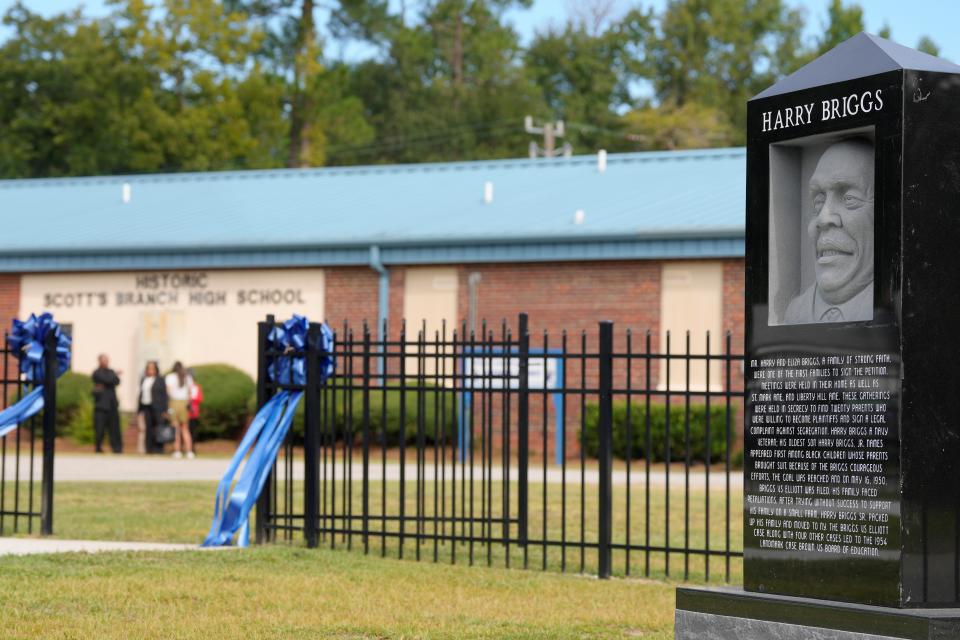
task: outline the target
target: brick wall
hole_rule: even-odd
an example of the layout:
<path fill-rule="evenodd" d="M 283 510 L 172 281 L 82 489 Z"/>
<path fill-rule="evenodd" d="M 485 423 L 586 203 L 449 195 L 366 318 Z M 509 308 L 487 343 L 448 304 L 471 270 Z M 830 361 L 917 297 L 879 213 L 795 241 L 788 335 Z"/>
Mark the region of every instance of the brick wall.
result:
<path fill-rule="evenodd" d="M 20 283 L 21 279 L 19 274 L 0 274 L 0 323 L 1 333 L 10 330 L 12 319 L 18 317 L 19 313 L 20 293 Z"/>
<path fill-rule="evenodd" d="M 505 319 L 511 328 L 515 328 L 519 312 L 529 313 L 531 334 L 539 345 L 544 330 L 550 331 L 551 339 L 559 339 L 561 331 L 566 330 L 571 340 L 585 330 L 593 345 L 599 320 L 613 320 L 620 340 L 626 328 L 641 333 L 651 330 L 655 349 L 659 336 L 660 263 L 655 261 L 531 263 L 462 265 L 459 269 L 457 327 L 469 319 L 469 274 L 480 273 L 478 318 L 499 332 L 501 321 Z M 377 316 L 378 275 L 369 267 L 337 267 L 326 269 L 326 318 L 333 326 L 342 326 L 344 319 L 357 329 L 365 319 L 372 324 Z M 724 324 L 742 317 L 742 310 L 737 310 L 738 316 L 727 312 L 727 307 L 742 306 L 742 261 L 732 261 L 725 268 Z M 397 331 L 403 313 L 404 267 L 392 266 L 391 271 L 390 307 L 391 333 Z M 739 264 L 740 297 L 728 303 L 726 289 L 728 270 L 735 291 Z"/>
<path fill-rule="evenodd" d="M 724 291 L 723 302 L 723 327 L 731 332 L 731 349 L 734 354 L 744 354 L 745 318 L 745 299 L 744 294 L 745 264 L 743 259 L 733 259 L 724 261 L 723 274 Z M 736 434 L 734 450 L 742 446 L 744 417 L 742 401 L 734 401 L 735 408 L 734 423 Z M 740 362 L 733 362 L 731 370 L 731 389 L 739 391 L 743 389 L 743 371 Z"/>
<path fill-rule="evenodd" d="M 338 332 L 346 320 L 351 326 L 359 327 L 365 320 L 371 323 L 376 323 L 378 302 L 378 274 L 368 267 L 341 267 L 325 269 L 325 300 L 324 309 L 327 322 Z"/>
<path fill-rule="evenodd" d="M 745 267 L 743 259 L 731 260 L 724 261 L 723 270 L 723 328 L 731 332 L 731 350 L 737 354 L 742 354 L 744 347 L 744 332 L 745 310 L 744 287 Z M 742 372 L 738 366 L 734 378 L 734 388 L 742 388 Z"/>
<path fill-rule="evenodd" d="M 468 316 L 469 298 L 467 280 L 470 273 L 477 272 L 482 278 L 479 287 L 478 318 L 497 324 L 504 318 L 513 326 L 519 313 L 523 310 L 529 314 L 531 335 L 539 337 L 545 329 L 557 339 L 564 328 L 571 337 L 583 330 L 595 338 L 598 320 L 610 320 L 616 323 L 619 332 L 628 327 L 637 330 L 649 329 L 656 334 L 659 328 L 660 264 L 654 261 L 628 262 L 583 262 L 496 264 L 465 265 L 461 269 L 459 294 L 461 318 Z"/>
<path fill-rule="evenodd" d="M 486 320 L 498 339 L 503 319 L 515 332 L 519 313 L 528 312 L 532 348 L 561 348 L 563 333 L 567 331 L 567 353 L 596 353 L 599 320 L 609 320 L 615 323 L 615 351 L 625 349 L 627 328 L 635 332 L 633 350 L 642 351 L 645 332 L 650 329 L 652 336 L 651 348 L 655 350 L 659 341 L 660 263 L 653 261 L 607 262 L 601 262 L 464 265 L 460 270 L 458 307 L 461 318 L 466 319 L 469 313 L 469 294 L 468 279 L 471 273 L 480 273 L 481 279 L 478 290 L 478 321 Z M 555 442 L 553 405 L 547 401 L 545 417 L 543 397 L 537 394 L 530 401 L 531 452 L 538 455 L 545 447 L 552 452 Z M 597 371 L 593 359 L 582 373 L 577 359 L 568 359 L 565 384 L 570 388 L 597 387 Z M 566 414 L 567 433 L 566 450 L 569 457 L 579 453 L 577 434 L 580 417 L 580 396 L 567 396 Z M 641 389 L 646 383 L 642 365 L 632 369 L 631 386 Z M 624 367 L 617 367 L 615 385 L 623 386 L 625 379 Z M 545 442 L 543 432 L 544 416 L 548 426 Z M 549 341 L 544 345 L 544 330 L 549 334 Z M 499 408 L 495 401 L 493 409 L 496 416 Z M 592 395 L 586 398 L 587 402 L 596 402 Z M 581 337 L 586 334 L 585 348 Z M 655 373 L 651 384 L 656 385 Z"/>
<path fill-rule="evenodd" d="M 378 316 L 379 292 L 379 273 L 368 267 L 339 267 L 325 269 L 325 309 L 326 321 L 338 332 L 346 321 L 358 336 L 364 322 L 368 322 L 373 336 L 378 335 L 375 327 Z M 402 318 L 404 276 L 402 267 L 390 267 L 389 331 L 391 335 L 396 335 Z"/>

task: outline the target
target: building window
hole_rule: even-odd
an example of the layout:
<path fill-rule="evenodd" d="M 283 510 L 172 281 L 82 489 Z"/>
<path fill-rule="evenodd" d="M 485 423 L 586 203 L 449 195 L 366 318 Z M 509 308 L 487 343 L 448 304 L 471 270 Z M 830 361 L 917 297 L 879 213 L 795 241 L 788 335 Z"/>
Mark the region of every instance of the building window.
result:
<path fill-rule="evenodd" d="M 712 356 L 722 354 L 724 329 L 722 325 L 723 283 L 723 264 L 718 261 L 691 261 L 687 262 L 668 262 L 663 265 L 661 275 L 661 314 L 660 353 L 666 353 L 668 331 L 670 336 L 670 354 L 687 354 L 686 333 L 690 333 L 689 354 L 694 355 L 704 355 L 707 351 L 707 335 L 709 331 L 709 351 Z M 709 390 L 722 390 L 722 366 L 720 361 L 712 361 L 708 371 L 706 359 L 689 360 L 689 378 L 691 390 L 706 391 L 709 383 Z M 670 363 L 669 386 L 670 390 L 684 390 L 687 384 L 687 361 L 673 358 Z M 665 361 L 661 360 L 658 386 L 662 390 L 667 388 L 667 369 Z"/>

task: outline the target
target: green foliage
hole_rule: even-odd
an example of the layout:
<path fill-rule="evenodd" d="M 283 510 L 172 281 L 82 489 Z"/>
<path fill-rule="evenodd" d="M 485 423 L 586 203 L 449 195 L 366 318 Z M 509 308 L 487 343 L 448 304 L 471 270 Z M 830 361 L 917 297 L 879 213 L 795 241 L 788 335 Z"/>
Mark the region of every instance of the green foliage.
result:
<path fill-rule="evenodd" d="M 68 371 L 58 378 L 57 385 L 56 412 L 56 431 L 58 436 L 66 436 L 81 444 L 91 444 L 94 440 L 93 417 L 93 384 L 90 376 L 72 371 Z"/>
<path fill-rule="evenodd" d="M 563 30 L 552 28 L 537 34 L 525 54 L 526 70 L 542 92 L 548 114 L 566 120 L 568 132 L 567 139 L 576 147 L 589 149 L 605 147 L 611 150 L 630 147 L 618 110 L 632 106 L 631 84 L 647 72 L 643 51 L 653 32 L 653 12 L 634 9 L 615 22 L 607 23 L 589 23 L 585 18 L 568 22 Z"/>
<path fill-rule="evenodd" d="M 687 453 L 687 437 L 686 424 L 689 417 L 689 455 L 693 461 L 705 461 L 707 450 L 707 410 L 704 404 L 690 404 L 688 416 L 684 404 L 671 404 L 669 412 L 669 442 L 670 456 L 673 461 L 685 460 Z M 633 403 L 629 405 L 629 421 L 627 402 L 614 402 L 612 419 L 613 441 L 613 455 L 624 460 L 630 450 L 632 459 L 647 458 L 647 426 L 648 418 L 645 404 Z M 651 404 L 649 413 L 650 461 L 657 462 L 664 461 L 667 449 L 667 423 L 668 413 L 664 404 Z M 715 461 L 723 458 L 726 451 L 726 406 L 711 405 L 709 413 L 710 439 L 710 458 Z M 588 403 L 585 410 L 583 431 L 580 439 L 588 456 L 597 456 L 599 449 L 599 406 L 595 403 Z"/>
<path fill-rule="evenodd" d="M 201 440 L 215 438 L 236 438 L 242 430 L 249 414 L 248 402 L 255 391 L 255 383 L 249 375 L 234 367 L 224 364 L 207 364 L 193 367 L 195 379 L 202 386 L 204 399 L 201 405 L 196 437 Z"/>
<path fill-rule="evenodd" d="M 416 4 L 383 0 L 266 0 L 110 0 L 111 14 L 94 20 L 79 9 L 45 18 L 16 2 L 3 17 L 8 35 L 0 48 L 0 178 L 8 178 L 463 160 L 524 156 L 532 137 L 522 129 L 525 115 L 566 122 L 566 137 L 577 153 L 721 146 L 744 143 L 746 99 L 864 28 L 862 3 L 830 0 L 824 25 L 806 42 L 804 13 L 788 0 L 669 0 L 659 7 L 619 9 L 608 0 L 570 2 L 568 21 L 539 30 L 525 46 L 505 16 L 531 5 L 531 0 L 433 0 Z M 926 36 L 917 47 L 936 56 L 939 47 Z"/>
<path fill-rule="evenodd" d="M 525 4 L 506 0 L 441 0 L 423 4 L 414 21 L 390 10 L 389 3 L 344 2 L 336 15 L 339 32 L 362 35 L 369 43 L 379 47 L 383 54 L 354 66 L 350 75 L 350 92 L 361 100 L 376 135 L 371 144 L 338 145 L 330 149 L 329 160 L 332 164 L 461 160 L 517 156 L 526 149 L 529 139 L 522 129 L 524 115 L 543 112 L 541 94 L 522 66 L 522 51 L 518 36 L 501 18 L 504 8 Z"/>
<path fill-rule="evenodd" d="M 732 146 L 736 140 L 736 135 L 728 118 L 720 109 L 708 107 L 695 103 L 689 102 L 679 107 L 664 105 L 657 107 L 649 106 L 631 111 L 624 115 L 624 120 L 633 136 L 644 149 L 657 150 L 667 150 Z"/>
<path fill-rule="evenodd" d="M 733 454 L 731 458 L 731 468 L 742 470 L 744 463 L 744 450 L 741 448 L 736 450 Z"/>
<path fill-rule="evenodd" d="M 742 143 L 745 135 L 747 100 L 799 65 L 798 55 L 803 52 L 800 40 L 804 28 L 800 10 L 790 8 L 783 0 L 671 0 L 664 9 L 659 21 L 659 29 L 649 49 L 654 71 L 653 82 L 659 103 L 681 107 L 690 101 L 721 110 L 737 133 L 736 140 Z"/>
<path fill-rule="evenodd" d="M 940 56 L 940 47 L 929 37 L 925 35 L 920 38 L 916 47 L 920 51 L 935 56 Z"/>
<path fill-rule="evenodd" d="M 846 40 L 864 31 L 864 22 L 863 9 L 856 2 L 846 7 L 842 0 L 831 0 L 827 10 L 828 14 L 828 21 L 822 34 L 818 39 L 816 55 L 821 55 Z"/>
<path fill-rule="evenodd" d="M 455 401 L 450 393 L 445 393 L 442 399 L 438 392 L 428 389 L 421 391 L 405 391 L 402 404 L 400 389 L 389 387 L 385 393 L 381 390 L 370 391 L 369 402 L 371 444 L 379 444 L 385 441 L 388 446 L 397 446 L 404 432 L 406 444 L 416 443 L 421 434 L 426 444 L 432 444 L 445 434 L 449 444 L 456 435 Z M 334 415 L 332 436 L 338 441 L 358 443 L 362 442 L 364 430 L 364 399 L 362 391 L 355 389 L 347 399 L 341 391 L 334 391 L 335 401 L 326 409 Z M 302 400 L 291 428 L 297 440 L 302 440 L 304 429 L 304 404 Z M 401 431 L 401 423 L 405 426 Z M 401 407 L 403 414 L 401 421 Z"/>

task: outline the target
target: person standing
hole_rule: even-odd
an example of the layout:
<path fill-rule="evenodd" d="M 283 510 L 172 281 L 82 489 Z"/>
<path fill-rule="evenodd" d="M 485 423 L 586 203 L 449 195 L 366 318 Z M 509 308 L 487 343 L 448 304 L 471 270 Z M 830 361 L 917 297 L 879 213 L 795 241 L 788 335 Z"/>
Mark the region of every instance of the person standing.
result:
<path fill-rule="evenodd" d="M 190 388 L 189 417 L 189 431 L 191 442 L 194 442 L 198 425 L 200 414 L 200 406 L 203 401 L 203 390 L 201 385 L 197 381 L 192 368 L 187 369 L 188 376 L 192 383 Z M 193 451 L 195 454 L 195 445 Z"/>
<path fill-rule="evenodd" d="M 168 410 L 168 401 L 165 380 L 160 376 L 158 363 L 150 360 L 146 365 L 139 387 L 139 395 L 138 412 L 142 417 L 145 427 L 145 449 L 147 454 L 162 454 L 165 446 L 157 441 L 157 429 L 163 423 L 164 417 Z"/>
<path fill-rule="evenodd" d="M 93 385 L 95 444 L 95 450 L 98 454 L 103 452 L 102 446 L 105 434 L 109 434 L 110 445 L 113 453 L 118 454 L 122 453 L 122 443 L 119 420 L 118 403 L 116 393 L 116 387 L 120 384 L 119 372 L 112 370 L 109 366 L 109 357 L 105 354 L 99 354 L 98 359 L 98 367 L 92 374 Z"/>
<path fill-rule="evenodd" d="M 173 370 L 165 378 L 167 393 L 169 400 L 169 412 L 175 431 L 174 458 L 181 458 L 185 455 L 191 459 L 195 457 L 192 438 L 190 432 L 188 404 L 190 400 L 190 392 L 193 382 L 182 363 L 178 361 L 174 365 Z"/>

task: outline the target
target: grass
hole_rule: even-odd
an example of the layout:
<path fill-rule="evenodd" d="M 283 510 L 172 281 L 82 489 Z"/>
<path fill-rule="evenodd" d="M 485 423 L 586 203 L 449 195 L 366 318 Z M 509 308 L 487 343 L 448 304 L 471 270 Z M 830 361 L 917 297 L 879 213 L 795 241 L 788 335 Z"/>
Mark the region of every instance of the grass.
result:
<path fill-rule="evenodd" d="M 5 595 L 0 617 L 4 637 L 115 638 L 612 638 L 634 637 L 665 640 L 672 637 L 673 584 L 627 580 L 602 581 L 574 578 L 548 573 L 448 566 L 379 559 L 348 553 L 273 546 L 245 551 L 41 556 L 0 559 L 0 590 Z"/>
<path fill-rule="evenodd" d="M 671 553 L 671 578 L 666 578 L 666 555 L 631 552 L 631 578 L 602 581 L 577 575 L 581 569 L 579 549 L 567 549 L 565 576 L 560 549 L 530 545 L 527 558 L 531 571 L 516 570 L 524 563 L 521 549 L 511 546 L 511 569 L 506 569 L 506 549 L 501 545 L 474 545 L 471 568 L 469 544 L 432 541 L 432 523 L 426 524 L 422 543 L 407 539 L 402 561 L 397 538 L 370 537 L 369 555 L 364 555 L 362 536 L 325 536 L 319 550 L 305 550 L 299 535 L 291 542 L 241 551 L 42 556 L 0 559 L 0 590 L 5 596 L 0 618 L 5 637 L 287 637 L 398 638 L 616 637 L 671 638 L 675 579 L 683 576 L 684 556 Z M 54 527 L 57 537 L 198 543 L 209 529 L 215 483 L 205 482 L 141 483 L 59 482 L 56 486 Z M 706 545 L 705 496 L 702 490 L 690 490 L 689 530 L 684 528 L 684 491 L 671 490 L 670 533 L 667 538 L 663 488 L 650 487 L 650 545 L 682 545 L 688 535 L 691 548 Z M 560 538 L 563 500 L 559 485 L 530 484 L 530 537 L 535 540 Z M 568 490 L 566 524 L 567 540 L 596 540 L 595 486 L 588 486 L 582 512 L 579 491 Z M 726 545 L 723 492 L 711 493 L 710 548 L 721 549 Z M 631 498 L 631 541 L 642 542 L 646 534 L 644 489 L 633 486 Z M 614 544 L 625 541 L 627 519 L 625 486 L 614 486 Z M 361 484 L 340 482 L 336 487 L 338 506 L 345 494 L 354 514 L 361 512 Z M 371 511 L 378 515 L 383 487 L 395 502 L 400 482 L 370 482 Z M 740 500 L 737 494 L 731 504 L 731 548 L 740 549 Z M 705 580 L 702 556 L 689 556 L 689 577 L 694 584 Z M 626 575 L 626 551 L 614 550 L 614 575 Z M 407 511 L 416 512 L 416 482 L 406 483 Z M 433 483 L 424 484 L 423 508 L 433 513 Z M 596 553 L 585 550 L 583 572 L 596 571 Z M 723 558 L 711 561 L 711 580 L 722 580 Z M 498 512 L 504 485 L 492 483 L 494 513 Z M 737 559 L 731 565 L 731 580 L 738 583 L 743 571 Z M 483 511 L 485 502 L 477 490 L 473 502 L 476 516 Z M 302 485 L 295 483 L 292 497 L 299 513 Z M 656 580 L 636 580 L 647 570 Z M 504 531 L 494 522 L 493 534 Z M 415 562 L 418 546 L 423 562 Z M 440 563 L 432 562 L 435 547 Z M 508 492 L 515 501 L 515 485 Z"/>
<path fill-rule="evenodd" d="M 483 523 L 482 514 L 491 512 L 478 484 L 472 500 L 475 525 L 437 525 L 428 519 L 421 527 L 418 545 L 416 523 L 407 522 L 402 556 L 450 563 L 509 567 L 526 566 L 536 569 L 592 574 L 597 572 L 597 552 L 588 546 L 598 539 L 597 486 L 588 486 L 582 500 L 578 489 L 568 488 L 564 515 L 564 497 L 558 484 L 530 483 L 529 540 L 526 554 L 516 545 L 450 544 L 442 536 L 479 537 L 487 531 L 498 539 L 506 533 L 515 540 L 519 534 L 516 523 L 505 527 L 498 517 L 502 514 L 503 483 L 490 483 L 493 517 Z M 215 484 L 208 482 L 139 483 L 83 482 L 59 482 L 56 487 L 54 532 L 58 538 L 199 543 L 209 530 Z M 726 501 L 723 491 L 711 491 L 709 529 L 707 525 L 706 492 L 692 488 L 687 501 L 682 488 L 671 489 L 669 519 L 664 488 L 651 487 L 649 498 L 649 533 L 645 505 L 647 496 L 642 487 L 632 487 L 628 519 L 626 486 L 613 487 L 613 545 L 626 545 L 629 524 L 630 544 L 657 547 L 703 549 L 708 548 L 718 553 L 727 547 Z M 661 578 L 674 577 L 707 582 L 704 554 L 671 552 L 669 559 L 663 551 L 613 550 L 613 575 Z M 401 550 L 398 535 L 377 536 L 381 530 L 396 535 L 400 526 L 392 521 L 383 527 L 375 516 L 380 515 L 384 488 L 388 499 L 387 514 L 397 514 L 400 482 L 371 482 L 369 486 L 370 521 L 369 554 L 400 558 Z M 362 509 L 362 483 L 340 483 L 326 487 L 327 509 L 338 516 L 324 521 L 326 527 L 339 530 L 360 530 Z M 739 493 L 731 495 L 729 547 L 735 551 L 742 549 L 741 500 Z M 364 550 L 362 535 L 324 535 L 322 546 Z M 710 559 L 709 582 L 726 583 L 727 562 L 717 554 Z M 422 487 L 422 514 L 427 517 L 434 513 L 435 485 L 429 482 Z M 405 494 L 406 514 L 417 514 L 417 483 L 408 480 Z M 457 515 L 470 513 L 469 491 L 457 486 Z M 290 497 L 293 513 L 302 513 L 302 483 L 294 483 Z M 730 561 L 730 581 L 736 583 L 742 580 L 742 560 L 735 558 Z M 584 548 L 543 545 L 543 541 L 588 542 Z M 515 514 L 517 494 L 515 483 L 510 484 L 511 513 Z M 443 496 L 448 517 L 453 499 L 447 486 Z"/>
<path fill-rule="evenodd" d="M 582 495 L 578 486 L 568 486 L 565 496 L 559 484 L 529 483 L 528 547 L 470 544 L 471 537 L 519 539 L 517 523 L 503 524 L 504 496 L 508 496 L 511 515 L 516 519 L 518 496 L 517 482 L 512 482 L 505 493 L 503 482 L 491 481 L 489 494 L 481 495 L 479 479 L 471 499 L 469 485 L 457 485 L 456 499 L 451 494 L 451 483 L 438 495 L 435 483 L 425 482 L 421 488 L 420 512 L 425 522 L 418 528 L 415 522 L 407 522 L 404 545 L 399 542 L 400 527 L 396 521 L 380 521 L 379 515 L 398 515 L 399 482 L 369 482 L 369 553 L 392 557 L 412 557 L 491 566 L 527 566 L 533 568 L 591 574 L 598 572 L 598 553 L 589 546 L 597 542 L 599 528 L 597 486 L 586 486 Z M 734 557 L 728 561 L 720 554 L 727 549 L 734 552 L 742 550 L 742 498 L 739 492 L 731 493 L 729 507 L 723 490 L 691 489 L 687 495 L 681 486 L 671 488 L 669 508 L 664 487 L 651 487 L 648 495 L 642 486 L 631 486 L 628 505 L 627 486 L 613 486 L 612 571 L 616 576 L 681 577 L 700 582 L 742 582 L 742 561 Z M 323 544 L 364 550 L 364 536 L 360 535 L 363 498 L 361 482 L 326 484 L 326 508 L 320 512 L 337 514 L 322 521 L 326 528 L 347 533 L 324 537 Z M 418 507 L 416 481 L 406 482 L 405 509 L 407 516 L 416 516 Z M 456 516 L 473 515 L 474 525 L 436 523 L 435 515 L 450 517 L 455 506 Z M 297 482 L 290 493 L 291 513 L 302 514 L 300 486 Z M 456 537 L 466 541 L 453 547 L 442 539 Z M 684 548 L 695 550 L 687 555 L 675 550 Z M 705 549 L 712 551 L 707 569 L 706 558 Z M 386 493 L 387 507 L 384 513 L 382 498 Z M 569 544 L 565 549 L 558 544 L 561 540 Z M 650 553 L 636 547 L 651 547 Z"/>

